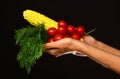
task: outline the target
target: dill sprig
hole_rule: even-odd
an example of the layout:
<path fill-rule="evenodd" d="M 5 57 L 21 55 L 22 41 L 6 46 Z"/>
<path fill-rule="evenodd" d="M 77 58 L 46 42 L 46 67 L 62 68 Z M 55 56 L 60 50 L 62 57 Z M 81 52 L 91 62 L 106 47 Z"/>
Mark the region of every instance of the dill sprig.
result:
<path fill-rule="evenodd" d="M 46 31 L 44 27 L 44 24 L 40 24 L 39 26 L 35 27 L 27 26 L 21 29 L 17 30 L 15 30 L 15 35 L 16 45 L 19 45 L 20 49 L 17 55 L 17 60 L 19 63 L 21 68 L 25 68 L 28 74 L 30 73 L 31 69 L 31 68 L 34 64 L 36 60 L 38 60 L 42 56 L 44 48 L 43 47 L 43 43 L 47 42 L 48 36 Z"/>

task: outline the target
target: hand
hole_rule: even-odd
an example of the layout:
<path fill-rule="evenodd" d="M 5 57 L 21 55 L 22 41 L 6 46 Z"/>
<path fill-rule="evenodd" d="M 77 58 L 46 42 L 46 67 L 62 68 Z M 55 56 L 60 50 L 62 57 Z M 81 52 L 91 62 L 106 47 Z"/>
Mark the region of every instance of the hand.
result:
<path fill-rule="evenodd" d="M 97 40 L 93 37 L 89 35 L 85 35 L 81 38 L 83 38 L 84 42 L 85 43 L 91 46 L 95 47 L 99 46 L 97 44 Z M 66 54 L 70 54 L 70 53 L 76 56 L 86 57 L 87 55 L 86 56 L 83 52 L 79 51 L 70 51 L 65 53 L 62 55 Z"/>
<path fill-rule="evenodd" d="M 89 35 L 84 35 L 83 38 L 85 43 L 87 43 L 89 45 L 96 47 L 97 45 L 97 40 L 93 37 Z"/>
<path fill-rule="evenodd" d="M 79 40 L 75 40 L 71 38 L 65 38 L 60 40 L 59 40 L 55 42 L 49 43 L 44 44 L 44 48 L 46 49 L 46 52 L 50 53 L 52 55 L 56 56 L 60 56 L 66 54 L 66 52 L 72 51 L 76 51 L 77 49 L 76 43 L 80 43 L 80 41 Z M 96 41 L 92 36 L 86 35 L 84 37 L 83 35 L 84 43 L 94 46 L 96 46 Z M 80 51 L 74 55 L 80 56 L 83 55 L 84 56 L 83 52 L 82 54 L 81 51 Z"/>
<path fill-rule="evenodd" d="M 75 40 L 71 38 L 65 38 L 51 43 L 48 43 L 44 44 L 44 49 L 45 47 L 46 52 L 50 53 L 52 55 L 59 56 L 65 53 L 66 52 L 75 50 L 74 43 L 72 42 L 79 42 L 79 40 Z"/>

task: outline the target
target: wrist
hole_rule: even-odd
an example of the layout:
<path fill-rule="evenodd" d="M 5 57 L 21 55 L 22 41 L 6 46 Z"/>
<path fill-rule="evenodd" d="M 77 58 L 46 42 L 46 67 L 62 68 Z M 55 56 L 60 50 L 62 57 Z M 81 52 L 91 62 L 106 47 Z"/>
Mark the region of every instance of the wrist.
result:
<path fill-rule="evenodd" d="M 103 44 L 102 46 L 101 42 L 96 40 L 96 43 L 93 45 L 97 48 L 103 48 Z"/>

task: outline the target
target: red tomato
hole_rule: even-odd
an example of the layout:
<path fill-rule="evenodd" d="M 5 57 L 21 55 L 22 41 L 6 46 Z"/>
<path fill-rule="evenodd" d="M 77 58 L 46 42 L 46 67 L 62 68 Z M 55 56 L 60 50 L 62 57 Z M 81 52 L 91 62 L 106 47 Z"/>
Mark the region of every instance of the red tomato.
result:
<path fill-rule="evenodd" d="M 75 32 L 75 27 L 73 25 L 69 25 L 68 27 L 67 25 L 67 33 L 72 34 Z"/>
<path fill-rule="evenodd" d="M 50 38 L 49 37 L 48 42 L 54 42 L 55 41 L 54 38 Z"/>
<path fill-rule="evenodd" d="M 70 35 L 66 34 L 65 36 L 64 34 L 64 38 L 70 38 Z"/>
<path fill-rule="evenodd" d="M 58 27 L 57 32 L 57 34 L 60 34 L 65 35 L 66 33 L 66 28 L 62 26 L 60 27 Z"/>
<path fill-rule="evenodd" d="M 57 29 L 53 27 L 49 28 L 47 32 L 49 36 L 53 36 L 57 33 Z"/>
<path fill-rule="evenodd" d="M 73 33 L 72 36 L 73 39 L 80 40 L 80 34 L 78 33 Z"/>
<path fill-rule="evenodd" d="M 56 41 L 62 39 L 63 37 L 63 35 L 59 34 L 58 34 L 54 36 L 54 40 Z"/>
<path fill-rule="evenodd" d="M 62 20 L 59 20 L 58 23 L 58 27 L 62 27 L 60 26 L 66 27 L 67 25 L 66 21 Z"/>
<path fill-rule="evenodd" d="M 76 30 L 78 34 L 79 33 L 81 35 L 83 35 L 85 31 L 85 30 L 84 26 L 78 26 Z"/>

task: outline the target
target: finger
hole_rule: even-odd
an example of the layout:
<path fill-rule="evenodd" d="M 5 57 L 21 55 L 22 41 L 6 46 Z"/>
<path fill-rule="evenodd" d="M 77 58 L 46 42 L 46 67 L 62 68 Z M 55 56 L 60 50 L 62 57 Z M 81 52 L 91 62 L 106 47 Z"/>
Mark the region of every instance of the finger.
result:
<path fill-rule="evenodd" d="M 66 50 L 56 49 L 49 49 L 45 51 L 48 52 L 48 53 L 57 57 L 64 55 L 66 54 L 63 54 L 67 51 Z"/>
<path fill-rule="evenodd" d="M 59 45 L 58 42 L 54 42 L 50 43 L 47 43 L 43 45 L 46 50 L 49 49 L 58 48 Z"/>
<path fill-rule="evenodd" d="M 58 50 L 59 49 L 49 49 L 45 51 L 52 55 L 56 56 L 59 55 Z"/>
<path fill-rule="evenodd" d="M 71 42 L 72 41 L 71 38 L 63 38 L 65 39 L 58 40 L 54 42 L 44 44 L 44 47 L 47 49 L 54 48 L 58 48 L 63 47 L 60 45 L 65 44 L 67 44 Z"/>
<path fill-rule="evenodd" d="M 83 38 L 86 39 L 96 39 L 90 35 L 84 35 Z"/>

